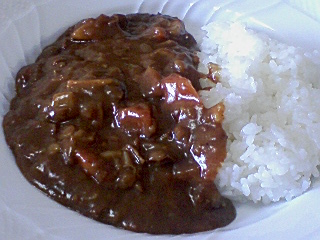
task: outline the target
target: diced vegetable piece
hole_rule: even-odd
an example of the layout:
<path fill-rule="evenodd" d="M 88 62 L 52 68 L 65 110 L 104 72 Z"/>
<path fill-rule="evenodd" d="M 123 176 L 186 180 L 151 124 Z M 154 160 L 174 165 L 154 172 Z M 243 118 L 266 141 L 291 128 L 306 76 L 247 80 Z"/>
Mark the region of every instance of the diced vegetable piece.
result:
<path fill-rule="evenodd" d="M 174 110 L 174 109 L 178 109 L 181 107 L 193 107 L 202 105 L 199 96 L 197 92 L 192 85 L 192 83 L 188 79 L 181 76 L 177 74 L 172 74 L 167 77 L 161 80 L 161 85 L 163 92 L 164 90 L 164 95 L 165 103 L 170 106 L 169 109 Z"/>
<path fill-rule="evenodd" d="M 73 93 L 71 92 L 61 92 L 63 93 L 58 93 L 53 96 L 53 104 L 54 106 L 63 107 L 71 107 L 73 106 L 75 102 L 75 98 Z"/>
<path fill-rule="evenodd" d="M 126 132 L 130 134 L 138 134 L 145 137 L 150 137 L 155 131 L 156 130 L 155 121 L 152 119 L 151 110 L 149 106 L 141 103 L 136 105 L 121 109 L 117 113 L 115 118 L 117 126 Z"/>
<path fill-rule="evenodd" d="M 83 129 L 80 129 L 76 131 L 73 136 L 76 141 L 83 144 L 84 143 L 88 144 L 93 142 L 95 140 L 96 134 L 94 131 L 90 132 L 90 131 L 88 132 Z"/>
<path fill-rule="evenodd" d="M 154 148 L 150 149 L 149 150 L 146 154 L 147 154 L 148 161 L 159 162 L 169 158 L 168 153 L 166 147 L 157 145 L 159 146 L 154 146 Z"/>
<path fill-rule="evenodd" d="M 188 127 L 184 126 L 181 124 L 177 124 L 173 130 L 174 138 L 177 142 L 178 144 L 182 144 L 186 145 L 189 141 L 190 137 L 190 129 Z"/>
<path fill-rule="evenodd" d="M 126 152 L 130 152 L 131 154 L 134 158 L 136 164 L 143 164 L 145 163 L 145 159 L 141 156 L 138 150 L 131 145 L 129 144 L 128 144 L 123 148 L 127 151 L 124 151 L 124 153 Z"/>
<path fill-rule="evenodd" d="M 139 79 L 139 86 L 142 93 L 146 96 L 154 97 L 163 95 L 162 94 L 161 87 L 160 83 L 161 77 L 160 73 L 151 67 L 149 66 Z"/>
<path fill-rule="evenodd" d="M 78 109 L 76 96 L 71 92 L 61 92 L 53 95 L 53 99 L 50 107 L 48 108 L 50 109 L 49 114 L 49 119 L 55 122 L 60 122 L 68 120 L 74 117 L 78 114 Z"/>
<path fill-rule="evenodd" d="M 169 147 L 164 144 L 152 143 L 143 143 L 142 146 L 144 150 L 146 158 L 148 161 L 159 162 L 163 160 L 168 159 L 170 158 L 168 148 Z"/>
<path fill-rule="evenodd" d="M 75 154 L 75 158 L 76 158 L 78 163 L 86 174 L 94 179 L 99 183 L 112 183 L 116 178 L 116 172 L 112 162 L 106 161 L 101 160 L 99 156 L 93 153 L 88 150 L 82 149 L 78 149 Z"/>
<path fill-rule="evenodd" d="M 212 82 L 217 83 L 219 82 L 220 77 L 220 73 L 221 67 L 217 64 L 209 62 L 207 66 L 208 66 L 209 74 L 208 72 L 207 78 L 211 80 Z"/>
<path fill-rule="evenodd" d="M 177 73 L 182 73 L 186 72 L 187 67 L 184 61 L 179 59 L 178 59 L 174 61 L 174 69 L 175 69 Z"/>
<path fill-rule="evenodd" d="M 85 150 L 77 150 L 77 152 L 75 155 L 78 161 L 78 162 L 83 169 L 88 175 L 93 176 L 95 175 L 98 169 L 98 165 L 97 162 L 98 160 L 96 155 L 92 153 L 84 151 Z"/>
<path fill-rule="evenodd" d="M 73 155 L 75 142 L 73 138 L 63 138 L 60 143 L 60 147 L 62 154 L 63 159 L 65 164 L 68 164 L 72 165 L 74 162 L 74 158 L 71 156 Z"/>
<path fill-rule="evenodd" d="M 66 125 L 68 126 L 61 126 L 60 129 L 58 137 L 59 140 L 68 139 L 72 137 L 75 131 L 75 126 L 71 125 Z"/>
<path fill-rule="evenodd" d="M 156 61 L 158 65 L 159 64 L 160 64 L 164 66 L 168 64 L 168 62 L 172 61 L 176 56 L 174 52 L 170 51 L 168 48 L 164 47 L 163 48 L 159 48 L 155 50 L 155 51 L 150 54 L 150 57 Z"/>
<path fill-rule="evenodd" d="M 221 102 L 208 109 L 204 109 L 203 118 L 204 122 L 209 123 L 222 123 L 224 119 L 224 115 L 225 107 L 223 103 Z"/>
<path fill-rule="evenodd" d="M 52 155 L 57 153 L 60 152 L 60 145 L 57 143 L 53 143 L 49 145 L 47 149 L 49 155 Z"/>
<path fill-rule="evenodd" d="M 93 19 L 88 19 L 84 21 L 74 30 L 74 31 L 71 35 L 72 39 L 77 40 L 90 40 L 94 38 L 95 30 L 94 23 L 95 25 L 95 20 Z"/>
<path fill-rule="evenodd" d="M 170 21 L 169 29 L 168 27 L 170 35 L 173 35 L 178 36 L 184 33 L 185 33 L 185 28 L 184 24 L 180 21 L 179 20 L 175 20 L 171 22 Z"/>
<path fill-rule="evenodd" d="M 123 167 L 133 167 L 133 162 L 129 153 L 127 152 L 129 151 L 123 151 L 122 153 Z"/>
<path fill-rule="evenodd" d="M 87 19 L 76 25 L 74 30 L 71 34 L 71 38 L 74 40 L 78 41 L 99 40 L 108 38 L 114 36 L 114 35 L 123 34 L 121 27 L 125 24 L 124 20 L 126 19 L 120 15 L 118 15 L 112 18 L 104 15 L 100 15 L 97 19 L 92 19 L 94 18 Z"/>
<path fill-rule="evenodd" d="M 135 184 L 136 180 L 135 168 L 126 167 L 122 169 L 121 169 L 117 178 L 116 182 L 118 187 L 122 189 L 126 189 L 131 187 Z"/>
<path fill-rule="evenodd" d="M 121 158 L 122 156 L 122 151 L 117 150 L 119 151 L 106 150 L 108 151 L 101 152 L 100 155 L 102 157 L 108 160 L 116 159 L 117 158 Z"/>
<path fill-rule="evenodd" d="M 143 37 L 144 36 L 148 38 L 151 38 L 158 41 L 164 41 L 168 39 L 168 37 L 167 33 L 165 29 L 161 27 L 157 27 L 157 26 L 155 27 L 149 28 L 143 33 Z"/>

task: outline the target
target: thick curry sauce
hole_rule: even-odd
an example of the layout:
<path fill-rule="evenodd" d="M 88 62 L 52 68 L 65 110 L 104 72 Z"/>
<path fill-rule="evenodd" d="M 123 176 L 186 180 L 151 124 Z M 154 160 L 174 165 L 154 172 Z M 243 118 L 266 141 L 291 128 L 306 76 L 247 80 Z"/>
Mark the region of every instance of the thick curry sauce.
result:
<path fill-rule="evenodd" d="M 226 135 L 222 127 L 224 107 L 221 103 L 209 109 L 205 109 L 198 95 L 199 83 L 197 44 L 179 19 L 162 15 L 137 14 L 123 15 L 108 16 L 102 15 L 95 19 L 86 19 L 71 27 L 53 44 L 45 48 L 34 64 L 23 67 L 18 73 L 16 79 L 16 95 L 3 122 L 7 142 L 15 155 L 17 164 L 28 181 L 58 202 L 84 215 L 99 221 L 132 231 L 156 234 L 170 234 L 189 233 L 209 230 L 228 225 L 235 217 L 235 210 L 231 202 L 220 195 L 214 184 L 215 177 L 226 156 Z"/>

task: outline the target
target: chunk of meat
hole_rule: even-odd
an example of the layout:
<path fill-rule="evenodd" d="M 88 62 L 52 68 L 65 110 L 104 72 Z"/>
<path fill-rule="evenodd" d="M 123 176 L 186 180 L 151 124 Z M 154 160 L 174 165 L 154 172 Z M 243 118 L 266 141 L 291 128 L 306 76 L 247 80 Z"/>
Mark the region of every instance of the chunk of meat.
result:
<path fill-rule="evenodd" d="M 156 126 L 155 122 L 152 118 L 151 111 L 150 107 L 145 104 L 142 103 L 135 105 L 125 108 L 119 110 L 115 117 L 116 123 L 117 126 L 129 134 L 137 134 L 143 137 L 150 137 L 156 130 Z"/>

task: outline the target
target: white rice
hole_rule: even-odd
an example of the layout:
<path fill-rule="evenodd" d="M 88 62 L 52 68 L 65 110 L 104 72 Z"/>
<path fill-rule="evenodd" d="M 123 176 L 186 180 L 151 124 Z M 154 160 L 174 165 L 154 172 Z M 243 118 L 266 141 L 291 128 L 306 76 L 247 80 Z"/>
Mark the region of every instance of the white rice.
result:
<path fill-rule="evenodd" d="M 320 162 L 320 64 L 313 60 L 320 55 L 316 52 L 309 54 L 303 53 L 301 49 L 293 47 L 246 29 L 244 25 L 237 23 L 211 23 L 203 28 L 207 33 L 201 45 L 200 59 L 203 64 L 200 68 L 205 72 L 207 62 L 213 62 L 218 64 L 222 67 L 220 82 L 209 91 L 202 91 L 201 95 L 207 107 L 212 106 L 222 100 L 226 107 L 224 127 L 228 135 L 227 158 L 217 178 L 216 182 L 221 192 L 232 200 L 260 202 L 266 203 L 278 201 L 282 199 L 290 200 L 306 191 L 310 187 L 312 178 L 319 177 L 318 166 Z M 204 81 L 203 85 L 211 84 Z"/>

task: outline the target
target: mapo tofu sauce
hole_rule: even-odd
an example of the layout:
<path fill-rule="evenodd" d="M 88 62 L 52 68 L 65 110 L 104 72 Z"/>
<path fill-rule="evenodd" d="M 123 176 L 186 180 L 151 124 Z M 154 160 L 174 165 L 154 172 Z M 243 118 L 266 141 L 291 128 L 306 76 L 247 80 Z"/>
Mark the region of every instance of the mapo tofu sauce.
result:
<path fill-rule="evenodd" d="M 179 19 L 162 15 L 137 14 L 123 15 L 103 16 L 94 19 L 86 19 L 71 27 L 53 44 L 45 48 L 34 64 L 23 67 L 18 73 L 16 79 L 16 95 L 3 122 L 6 139 L 16 158 L 16 162 L 27 180 L 58 202 L 84 215 L 102 222 L 132 231 L 156 234 L 171 234 L 190 233 L 209 230 L 228 225 L 235 217 L 235 210 L 231 202 L 220 195 L 213 182 L 221 164 L 226 156 L 226 135 L 222 127 L 224 107 L 221 103 L 209 109 L 205 109 L 198 95 L 200 75 L 197 70 L 198 62 L 196 41 L 185 29 L 184 25 Z"/>

